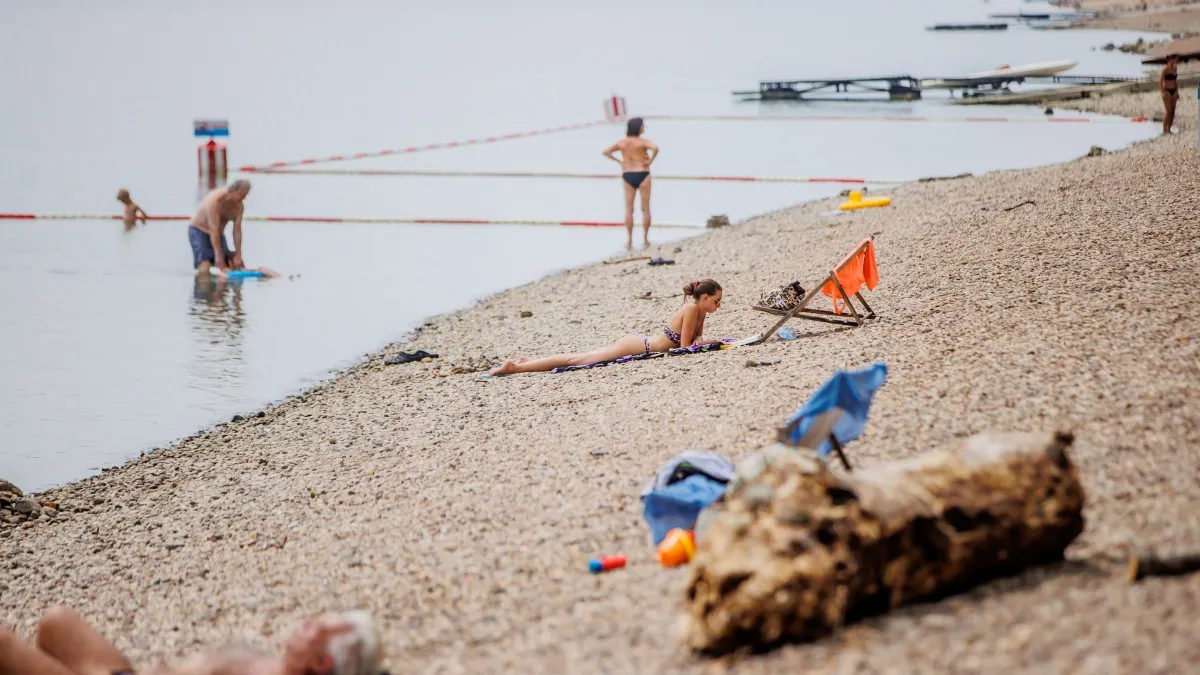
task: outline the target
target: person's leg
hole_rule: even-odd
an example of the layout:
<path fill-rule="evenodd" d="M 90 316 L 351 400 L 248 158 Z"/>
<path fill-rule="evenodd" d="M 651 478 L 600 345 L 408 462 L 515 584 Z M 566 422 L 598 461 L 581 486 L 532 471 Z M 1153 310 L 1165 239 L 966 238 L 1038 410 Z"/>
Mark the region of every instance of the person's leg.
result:
<path fill-rule="evenodd" d="M 643 222 L 643 246 L 648 248 L 649 244 L 648 234 L 651 226 L 651 212 L 650 207 L 652 184 L 652 177 L 647 176 L 640 187 L 641 207 Z"/>
<path fill-rule="evenodd" d="M 192 250 L 194 267 L 197 275 L 206 278 L 209 274 L 211 265 L 215 262 L 215 256 L 208 236 L 196 228 L 189 226 L 188 231 L 189 244 Z"/>
<path fill-rule="evenodd" d="M 532 372 L 546 372 L 556 368 L 571 365 L 584 354 L 573 354 L 565 353 L 534 360 L 508 360 L 498 368 L 491 371 L 492 375 Z"/>
<path fill-rule="evenodd" d="M 59 606 L 46 612 L 39 623 L 37 635 L 37 647 L 79 675 L 111 675 L 115 673 L 132 672 L 133 668 L 129 661 L 75 612 L 69 608 Z"/>
<path fill-rule="evenodd" d="M 7 628 L 0 627 L 0 675 L 75 675 L 70 669 L 47 654 L 22 641 L 17 635 Z"/>
<path fill-rule="evenodd" d="M 1178 94 L 1164 96 L 1164 108 L 1165 106 L 1163 125 L 1163 133 L 1169 135 L 1175 115 Z"/>
<path fill-rule="evenodd" d="M 545 372 L 561 367 L 584 365 L 615 359 L 624 356 L 645 353 L 646 345 L 640 335 L 630 335 L 622 338 L 610 346 L 588 352 L 571 354 L 560 354 L 535 360 L 522 362 L 507 361 L 499 368 L 493 370 L 491 374 L 509 374 L 531 372 Z"/>
<path fill-rule="evenodd" d="M 622 183 L 624 191 L 625 213 L 625 226 L 627 233 L 627 237 L 626 248 L 632 248 L 634 222 L 633 221 L 636 190 L 626 181 L 622 178 Z"/>
<path fill-rule="evenodd" d="M 221 241 L 221 245 L 223 256 L 229 269 L 244 269 L 244 262 L 240 257 L 240 252 L 229 249 L 228 243 L 224 234 L 222 234 Z"/>

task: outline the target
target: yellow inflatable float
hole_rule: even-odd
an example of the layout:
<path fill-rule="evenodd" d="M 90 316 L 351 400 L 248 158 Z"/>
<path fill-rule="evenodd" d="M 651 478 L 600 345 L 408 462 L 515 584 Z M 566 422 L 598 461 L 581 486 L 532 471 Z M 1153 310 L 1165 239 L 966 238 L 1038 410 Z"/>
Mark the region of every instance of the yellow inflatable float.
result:
<path fill-rule="evenodd" d="M 849 200 L 839 206 L 839 209 L 844 211 L 888 206 L 892 203 L 890 197 L 875 197 L 864 199 L 860 191 L 855 190 L 849 193 Z"/>

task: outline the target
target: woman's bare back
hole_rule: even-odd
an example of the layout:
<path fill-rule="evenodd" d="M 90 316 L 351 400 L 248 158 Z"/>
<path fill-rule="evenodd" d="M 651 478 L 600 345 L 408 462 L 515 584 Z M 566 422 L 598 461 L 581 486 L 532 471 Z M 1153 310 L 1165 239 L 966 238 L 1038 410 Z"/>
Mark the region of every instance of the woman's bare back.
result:
<path fill-rule="evenodd" d="M 621 154 L 622 172 L 634 172 L 649 171 L 651 160 L 651 151 L 657 154 L 658 146 L 648 139 L 641 137 L 626 137 L 616 144 L 618 150 Z"/>
<path fill-rule="evenodd" d="M 695 342 L 701 338 L 703 332 L 704 318 L 703 312 L 698 312 L 694 304 L 684 304 L 668 321 L 665 327 L 669 328 L 677 334 L 682 335 L 684 331 L 685 318 L 689 317 L 694 321 L 692 341 Z"/>

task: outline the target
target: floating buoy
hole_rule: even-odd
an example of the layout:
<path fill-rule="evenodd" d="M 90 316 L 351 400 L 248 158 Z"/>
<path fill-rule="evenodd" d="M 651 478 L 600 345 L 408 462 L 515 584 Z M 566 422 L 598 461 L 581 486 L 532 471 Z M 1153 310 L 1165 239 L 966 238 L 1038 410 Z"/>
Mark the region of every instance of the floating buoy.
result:
<path fill-rule="evenodd" d="M 198 138 L 208 138 L 207 142 L 201 142 L 197 148 L 197 159 L 198 175 L 201 185 L 206 185 L 210 190 L 226 182 L 228 172 L 227 153 L 226 144 L 215 141 L 216 137 L 228 137 L 229 133 L 228 121 L 224 120 L 194 120 L 194 136 Z"/>
<path fill-rule="evenodd" d="M 198 176 L 201 182 L 205 184 L 210 188 L 214 188 L 226 181 L 228 170 L 226 144 L 213 140 L 198 144 L 197 152 Z"/>
<path fill-rule="evenodd" d="M 843 211 L 888 206 L 892 203 L 890 197 L 875 197 L 864 199 L 860 190 L 850 191 L 848 201 L 840 205 L 839 209 Z"/>

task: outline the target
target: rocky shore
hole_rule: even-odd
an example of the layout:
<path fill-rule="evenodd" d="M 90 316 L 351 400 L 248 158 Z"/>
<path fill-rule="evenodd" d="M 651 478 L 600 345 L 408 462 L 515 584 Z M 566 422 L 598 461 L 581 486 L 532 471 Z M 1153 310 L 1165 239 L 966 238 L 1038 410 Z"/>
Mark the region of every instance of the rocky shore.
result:
<path fill-rule="evenodd" d="M 1191 0 L 1152 0 L 1145 2 L 1130 0 L 1086 0 L 1080 9 L 1097 13 L 1097 17 L 1083 23 L 1086 28 L 1160 32 L 1183 36 L 1200 33 L 1200 4 Z"/>
<path fill-rule="evenodd" d="M 1082 22 L 1079 27 L 1096 29 L 1141 31 L 1162 33 L 1166 34 L 1163 39 L 1147 41 L 1141 38 L 1135 42 L 1122 45 L 1108 44 L 1102 48 L 1107 50 L 1118 49 L 1124 52 L 1158 57 L 1171 53 L 1184 53 L 1200 51 L 1200 3 L 1189 0 L 1158 0 L 1144 3 L 1127 0 L 1088 0 L 1081 9 L 1098 13 L 1098 17 Z M 1195 69 L 1183 63 L 1182 69 Z"/>
<path fill-rule="evenodd" d="M 233 642 L 277 649 L 302 617 L 328 609 L 364 606 L 381 620 L 391 672 L 708 672 L 733 666 L 737 672 L 1183 672 L 1200 654 L 1193 627 L 1200 618 L 1200 575 L 1127 584 L 1122 575 L 1129 553 L 1200 545 L 1200 224 L 1193 195 L 1200 193 L 1195 105 L 1180 105 L 1179 134 L 1056 166 L 909 185 L 894 190 L 892 207 L 829 217 L 835 200 L 800 205 L 649 252 L 675 258 L 675 266 L 601 265 L 567 271 L 430 320 L 405 344 L 395 345 L 320 388 L 77 483 L 30 497 L 0 483 L 0 621 L 28 635 L 41 611 L 58 602 L 75 606 L 140 664 Z M 1086 530 L 1067 551 L 1067 562 L 860 622 L 824 640 L 715 662 L 694 657 L 682 647 L 678 628 L 685 572 L 659 569 L 648 543 L 637 494 L 659 464 L 683 448 L 715 450 L 735 459 L 774 439 L 774 428 L 832 372 L 881 360 L 889 364 L 890 381 L 877 396 L 865 436 L 848 449 L 858 466 L 907 457 L 982 430 L 1070 430 L 1084 490 Z M 868 298 L 881 317 L 859 330 L 796 322 L 800 338 L 723 352 L 658 359 L 575 373 L 480 379 L 478 371 L 498 358 L 588 349 L 628 333 L 657 330 L 679 303 L 684 281 L 713 276 L 725 286 L 724 309 L 708 319 L 707 334 L 740 337 L 765 329 L 773 318 L 749 309 L 760 292 L 791 281 L 814 284 L 848 249 L 875 234 L 882 283 Z M 1124 115 L 1151 115 L 1161 104 L 1154 94 L 1078 101 Z M 595 577 L 585 571 L 589 556 L 627 553 L 628 568 Z M 398 349 L 436 352 L 440 360 L 388 366 L 383 361 Z"/>

